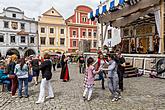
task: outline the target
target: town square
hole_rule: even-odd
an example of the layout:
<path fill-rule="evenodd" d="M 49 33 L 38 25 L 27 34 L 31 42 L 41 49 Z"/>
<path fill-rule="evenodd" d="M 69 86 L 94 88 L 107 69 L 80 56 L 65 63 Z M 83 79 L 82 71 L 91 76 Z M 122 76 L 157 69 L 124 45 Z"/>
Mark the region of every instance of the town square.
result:
<path fill-rule="evenodd" d="M 75 0 L 28 0 L 14 0 L 10 1 L 6 0 L 1 0 L 0 3 L 0 110 L 88 110 L 165 110 L 165 85 L 165 37 L 165 0 Z"/>

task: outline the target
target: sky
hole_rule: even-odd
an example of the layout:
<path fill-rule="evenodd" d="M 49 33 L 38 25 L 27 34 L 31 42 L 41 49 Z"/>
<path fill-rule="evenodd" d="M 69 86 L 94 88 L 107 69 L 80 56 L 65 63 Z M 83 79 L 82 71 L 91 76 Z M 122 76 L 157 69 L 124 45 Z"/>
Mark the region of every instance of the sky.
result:
<path fill-rule="evenodd" d="M 74 14 L 74 9 L 79 5 L 86 5 L 92 8 L 93 9 L 97 9 L 95 8 L 99 5 L 100 1 L 106 1 L 104 0 L 0 0 L 0 13 L 3 12 L 3 8 L 12 7 L 16 7 L 24 11 L 25 16 L 32 18 L 38 19 L 38 16 L 42 16 L 41 15 L 52 7 L 53 7 L 66 19 L 70 17 L 70 16 Z"/>

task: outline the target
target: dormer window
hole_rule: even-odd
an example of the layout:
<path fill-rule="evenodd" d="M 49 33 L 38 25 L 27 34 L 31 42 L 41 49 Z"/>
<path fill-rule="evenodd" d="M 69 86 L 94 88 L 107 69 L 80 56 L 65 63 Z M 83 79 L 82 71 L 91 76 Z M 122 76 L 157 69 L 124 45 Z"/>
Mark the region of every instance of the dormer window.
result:
<path fill-rule="evenodd" d="M 16 18 L 16 14 L 12 14 L 12 17 Z"/>

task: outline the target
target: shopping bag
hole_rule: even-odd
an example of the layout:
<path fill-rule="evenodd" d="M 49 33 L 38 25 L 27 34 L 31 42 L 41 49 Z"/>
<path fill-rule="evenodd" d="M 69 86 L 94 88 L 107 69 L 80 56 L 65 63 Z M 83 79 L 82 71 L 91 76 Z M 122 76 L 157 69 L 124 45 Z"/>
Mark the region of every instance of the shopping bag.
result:
<path fill-rule="evenodd" d="M 30 73 L 28 76 L 28 82 L 31 82 L 33 77 Z"/>

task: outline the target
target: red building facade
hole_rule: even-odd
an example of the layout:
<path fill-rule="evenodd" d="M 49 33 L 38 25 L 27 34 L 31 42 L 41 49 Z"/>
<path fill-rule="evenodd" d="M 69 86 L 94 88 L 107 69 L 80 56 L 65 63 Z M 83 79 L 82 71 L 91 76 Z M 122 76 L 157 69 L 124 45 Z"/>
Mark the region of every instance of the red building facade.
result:
<path fill-rule="evenodd" d="M 97 27 L 96 22 L 92 21 L 89 19 L 88 18 L 88 13 L 91 12 L 92 9 L 91 8 L 86 6 L 80 5 L 79 7 L 78 5 L 74 12 L 74 15 L 73 15 L 66 20 L 68 31 L 68 38 L 69 36 L 68 41 L 69 39 L 68 44 L 68 51 L 69 53 L 76 52 L 74 51 L 81 49 L 79 48 L 84 48 L 85 50 L 84 43 L 83 45 L 79 45 L 84 41 L 88 41 L 89 47 L 89 52 L 96 52 L 97 48 L 98 41 L 97 38 L 98 38 L 97 33 Z"/>

